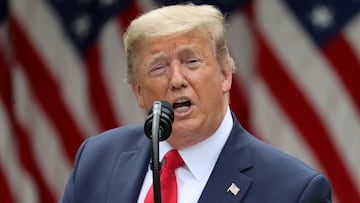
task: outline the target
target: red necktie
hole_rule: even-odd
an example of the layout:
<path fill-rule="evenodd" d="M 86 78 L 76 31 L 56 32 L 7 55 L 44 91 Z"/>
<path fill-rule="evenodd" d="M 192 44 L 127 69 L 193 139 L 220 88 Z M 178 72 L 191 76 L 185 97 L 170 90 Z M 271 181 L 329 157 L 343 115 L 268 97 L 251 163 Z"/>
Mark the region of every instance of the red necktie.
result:
<path fill-rule="evenodd" d="M 164 158 L 165 162 L 161 170 L 160 175 L 161 190 L 162 202 L 167 203 L 177 203 L 177 186 L 176 177 L 174 171 L 177 168 L 183 165 L 185 163 L 184 162 L 179 154 L 177 150 L 170 150 L 170 151 L 166 153 Z M 153 190 L 153 186 L 151 186 L 146 196 L 144 203 L 153 203 L 154 201 Z"/>

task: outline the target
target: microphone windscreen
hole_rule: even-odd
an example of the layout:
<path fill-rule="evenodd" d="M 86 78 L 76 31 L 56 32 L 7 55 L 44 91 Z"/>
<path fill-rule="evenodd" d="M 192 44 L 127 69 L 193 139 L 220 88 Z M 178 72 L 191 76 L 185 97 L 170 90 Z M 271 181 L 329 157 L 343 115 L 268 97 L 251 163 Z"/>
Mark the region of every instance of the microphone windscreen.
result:
<path fill-rule="evenodd" d="M 171 104 L 166 101 L 160 100 L 161 106 L 161 110 L 159 128 L 159 140 L 161 141 L 165 140 L 170 136 L 172 129 L 172 124 L 174 120 L 174 112 L 172 107 Z M 147 136 L 147 137 L 151 139 L 152 133 L 153 112 L 154 105 L 153 105 L 149 112 L 146 120 L 144 126 L 144 131 Z"/>

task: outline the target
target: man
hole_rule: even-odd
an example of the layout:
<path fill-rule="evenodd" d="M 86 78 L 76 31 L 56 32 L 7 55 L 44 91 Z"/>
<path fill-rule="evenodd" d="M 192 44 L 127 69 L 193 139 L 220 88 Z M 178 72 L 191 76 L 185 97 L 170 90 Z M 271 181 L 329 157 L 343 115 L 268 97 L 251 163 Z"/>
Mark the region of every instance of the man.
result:
<path fill-rule="evenodd" d="M 229 107 L 229 92 L 235 67 L 233 60 L 230 55 L 224 39 L 224 18 L 220 11 L 209 5 L 196 6 L 189 4 L 164 7 L 149 12 L 132 21 L 124 36 L 124 41 L 128 64 L 128 79 L 140 107 L 148 111 L 156 100 L 166 100 L 174 107 L 175 118 L 171 135 L 166 141 L 160 143 L 160 159 L 171 149 L 176 149 L 183 161 L 183 165 L 175 170 L 177 189 L 172 195 L 180 203 L 202 202 L 207 203 L 237 202 L 252 203 L 286 203 L 301 202 L 308 203 L 331 202 L 331 191 L 329 182 L 324 176 L 303 163 L 258 140 L 243 129 Z M 143 126 L 127 126 L 108 131 L 85 141 L 79 149 L 73 170 L 61 202 L 65 203 L 134 202 L 148 202 L 151 193 L 152 177 L 149 165 L 151 157 L 151 141 L 144 135 Z"/>

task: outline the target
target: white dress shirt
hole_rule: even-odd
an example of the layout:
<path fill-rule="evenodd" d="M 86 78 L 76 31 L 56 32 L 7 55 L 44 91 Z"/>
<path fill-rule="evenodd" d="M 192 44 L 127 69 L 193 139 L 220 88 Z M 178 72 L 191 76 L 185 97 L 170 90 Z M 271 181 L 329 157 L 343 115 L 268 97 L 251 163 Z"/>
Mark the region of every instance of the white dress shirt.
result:
<path fill-rule="evenodd" d="M 219 127 L 212 136 L 197 144 L 184 149 L 178 150 L 186 165 L 175 170 L 175 174 L 177 179 L 178 189 L 178 203 L 193 203 L 197 202 L 207 182 L 222 149 L 229 135 L 233 125 L 233 121 L 229 106 L 224 118 Z M 144 199 L 152 183 L 152 171 L 149 166 L 148 171 L 145 177 L 138 199 L 138 203 L 144 203 Z M 159 156 L 160 161 L 168 151 L 172 149 L 170 145 L 165 141 L 159 143 Z"/>

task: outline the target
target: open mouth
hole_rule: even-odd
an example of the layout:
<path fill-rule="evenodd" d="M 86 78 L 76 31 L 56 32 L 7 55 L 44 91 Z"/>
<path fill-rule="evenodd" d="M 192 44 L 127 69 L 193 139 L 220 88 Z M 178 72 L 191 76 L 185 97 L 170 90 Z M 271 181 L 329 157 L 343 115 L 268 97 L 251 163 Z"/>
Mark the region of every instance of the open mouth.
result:
<path fill-rule="evenodd" d="M 191 102 L 190 100 L 185 98 L 182 98 L 177 100 L 173 103 L 173 107 L 174 111 L 179 113 L 187 111 L 191 106 Z"/>

